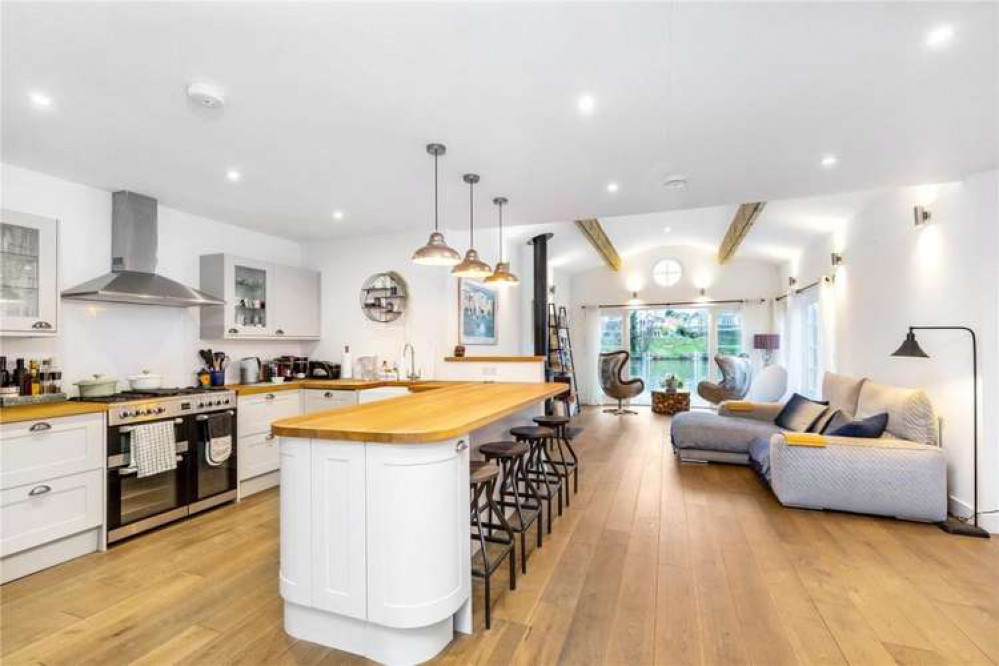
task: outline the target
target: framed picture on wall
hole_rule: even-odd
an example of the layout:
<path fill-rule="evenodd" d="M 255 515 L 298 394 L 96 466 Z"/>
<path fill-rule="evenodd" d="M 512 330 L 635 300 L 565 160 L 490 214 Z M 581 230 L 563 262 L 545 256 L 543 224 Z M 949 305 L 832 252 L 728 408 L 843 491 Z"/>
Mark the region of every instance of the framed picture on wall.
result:
<path fill-rule="evenodd" d="M 461 279 L 459 286 L 459 343 L 463 345 L 497 345 L 497 330 L 498 296 L 497 292 L 480 281 Z"/>

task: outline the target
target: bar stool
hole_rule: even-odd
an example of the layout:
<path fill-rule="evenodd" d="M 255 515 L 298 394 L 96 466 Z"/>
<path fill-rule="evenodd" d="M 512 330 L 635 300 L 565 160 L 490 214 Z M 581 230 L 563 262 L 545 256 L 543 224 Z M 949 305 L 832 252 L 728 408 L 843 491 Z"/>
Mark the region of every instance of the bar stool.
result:
<path fill-rule="evenodd" d="M 571 444 L 572 437 L 580 431 L 569 427 L 570 420 L 567 416 L 549 415 L 538 416 L 533 419 L 538 425 L 551 428 L 555 433 L 554 440 L 559 451 L 560 461 L 553 461 L 553 464 L 561 468 L 562 473 L 566 486 L 566 505 L 569 506 L 568 477 L 571 472 L 573 479 L 573 494 L 578 493 L 578 473 L 579 459 Z M 568 452 L 568 461 L 565 454 L 562 448 L 563 444 Z"/>
<path fill-rule="evenodd" d="M 496 461 L 499 465 L 501 475 L 497 503 L 502 511 L 512 510 L 505 518 L 510 529 L 520 535 L 521 567 L 522 573 L 527 574 L 527 565 L 526 532 L 537 521 L 537 547 L 541 548 L 543 543 L 541 519 L 541 499 L 526 473 L 526 465 L 530 452 L 530 447 L 526 444 L 513 441 L 499 441 L 481 445 L 478 450 L 488 462 Z M 491 529 L 501 528 L 500 524 L 490 521 L 482 525 Z"/>
<path fill-rule="evenodd" d="M 497 506 L 494 496 L 495 485 L 500 470 L 495 463 L 473 461 L 470 466 L 470 490 L 471 532 L 472 540 L 480 545 L 479 553 L 472 556 L 471 572 L 472 576 L 484 579 L 485 590 L 485 629 L 491 628 L 491 575 L 506 558 L 509 564 L 509 587 L 511 591 L 516 589 L 516 560 L 514 534 L 501 509 Z M 496 535 L 496 528 L 490 526 L 498 520 L 500 536 Z M 482 521 L 482 513 L 486 513 L 486 523 Z"/>
<path fill-rule="evenodd" d="M 547 427 L 533 426 L 521 426 L 510 429 L 510 434 L 519 442 L 527 443 L 530 447 L 530 453 L 526 470 L 527 479 L 540 482 L 535 486 L 536 491 L 547 506 L 548 515 L 547 532 L 551 533 L 553 520 L 552 505 L 552 499 L 558 498 L 558 515 L 562 514 L 562 489 L 561 477 L 550 463 L 547 449 L 548 443 L 554 436 L 554 431 Z"/>

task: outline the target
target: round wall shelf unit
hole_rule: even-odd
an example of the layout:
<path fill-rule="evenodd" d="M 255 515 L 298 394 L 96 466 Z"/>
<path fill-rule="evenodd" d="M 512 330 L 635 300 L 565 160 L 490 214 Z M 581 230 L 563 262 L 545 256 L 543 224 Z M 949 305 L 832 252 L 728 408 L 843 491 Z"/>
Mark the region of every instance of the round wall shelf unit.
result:
<path fill-rule="evenodd" d="M 398 273 L 390 271 L 375 274 L 369 277 L 364 283 L 360 291 L 359 299 L 362 310 L 367 318 L 373 321 L 381 323 L 388 323 L 396 320 L 404 314 L 408 298 L 408 291 L 405 281 Z"/>

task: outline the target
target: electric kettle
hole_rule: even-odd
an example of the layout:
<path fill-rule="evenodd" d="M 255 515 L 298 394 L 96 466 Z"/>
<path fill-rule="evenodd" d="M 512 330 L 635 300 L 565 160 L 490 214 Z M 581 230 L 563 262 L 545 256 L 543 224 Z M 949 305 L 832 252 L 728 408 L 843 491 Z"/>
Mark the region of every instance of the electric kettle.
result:
<path fill-rule="evenodd" d="M 240 383 L 244 385 L 251 384 L 255 384 L 261 382 L 262 365 L 259 357 L 247 357 L 240 360 Z"/>

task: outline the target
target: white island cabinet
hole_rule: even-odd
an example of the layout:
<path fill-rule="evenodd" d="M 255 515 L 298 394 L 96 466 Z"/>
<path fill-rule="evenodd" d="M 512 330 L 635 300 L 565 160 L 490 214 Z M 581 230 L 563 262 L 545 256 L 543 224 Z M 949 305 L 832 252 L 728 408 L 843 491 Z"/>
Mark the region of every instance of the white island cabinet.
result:
<path fill-rule="evenodd" d="M 433 657 L 451 641 L 455 629 L 470 633 L 470 595 L 468 503 L 468 452 L 467 437 L 426 444 L 387 444 L 315 439 L 281 438 L 281 550 L 280 589 L 285 602 L 285 628 L 289 635 L 366 656 L 384 663 L 416 663 Z M 464 608 L 463 619 L 454 619 Z"/>
<path fill-rule="evenodd" d="M 281 486 L 280 583 L 286 632 L 292 636 L 390 664 L 413 664 L 431 659 L 446 647 L 456 633 L 472 632 L 469 505 L 469 463 L 473 446 L 494 429 L 526 424 L 543 409 L 544 401 L 566 391 L 565 384 L 498 383 L 494 384 L 462 384 L 368 402 L 284 419 L 273 424 L 272 432 L 279 437 Z"/>

